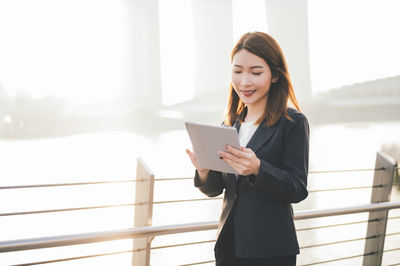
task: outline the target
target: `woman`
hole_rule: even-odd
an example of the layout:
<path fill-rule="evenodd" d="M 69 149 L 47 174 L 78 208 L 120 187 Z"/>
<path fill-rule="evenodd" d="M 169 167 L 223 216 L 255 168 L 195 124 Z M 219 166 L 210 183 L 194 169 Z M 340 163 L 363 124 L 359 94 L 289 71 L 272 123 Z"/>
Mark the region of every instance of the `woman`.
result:
<path fill-rule="evenodd" d="M 296 265 L 296 256 L 299 251 L 291 204 L 304 200 L 308 196 L 307 187 L 309 145 L 309 127 L 306 117 L 301 113 L 292 87 L 283 53 L 276 41 L 270 36 L 261 32 L 244 33 L 235 46 L 231 54 L 232 69 L 229 99 L 224 124 L 238 129 L 241 146 L 240 150 L 229 147 L 220 152 L 220 157 L 240 174 L 236 176 L 229 174 L 200 168 L 195 154 L 189 150 L 186 150 L 196 170 L 194 183 L 206 196 L 215 197 L 224 192 L 224 199 L 215 248 L 216 265 L 232 266 L 237 265 L 272 265 L 277 266 Z M 295 108 L 288 107 L 289 99 Z"/>

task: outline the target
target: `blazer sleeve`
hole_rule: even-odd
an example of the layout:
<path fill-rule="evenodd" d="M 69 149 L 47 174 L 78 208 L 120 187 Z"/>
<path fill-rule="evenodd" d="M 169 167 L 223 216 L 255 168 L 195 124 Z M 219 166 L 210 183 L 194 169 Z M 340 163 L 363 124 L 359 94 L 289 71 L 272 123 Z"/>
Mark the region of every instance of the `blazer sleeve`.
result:
<path fill-rule="evenodd" d="M 225 187 L 225 182 L 223 181 L 222 174 L 221 172 L 210 170 L 208 174 L 205 182 L 201 182 L 198 173 L 196 169 L 195 173 L 194 184 L 195 187 L 199 188 L 199 190 L 209 197 L 215 197 L 219 195 L 223 192 L 223 190 Z"/>
<path fill-rule="evenodd" d="M 258 174 L 255 179 L 255 183 L 256 189 L 264 191 L 277 199 L 292 203 L 296 203 L 302 201 L 308 196 L 307 185 L 309 150 L 309 125 L 306 116 L 302 115 L 296 118 L 295 123 L 296 123 L 283 140 L 282 149 L 282 159 L 279 168 L 274 166 L 265 160 L 260 159 L 260 169 Z"/>

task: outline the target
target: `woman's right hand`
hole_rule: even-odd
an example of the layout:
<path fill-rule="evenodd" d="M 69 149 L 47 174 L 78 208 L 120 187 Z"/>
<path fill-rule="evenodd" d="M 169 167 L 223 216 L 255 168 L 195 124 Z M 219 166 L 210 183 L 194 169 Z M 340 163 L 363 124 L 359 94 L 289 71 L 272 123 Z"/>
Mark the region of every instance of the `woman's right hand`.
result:
<path fill-rule="evenodd" d="M 201 168 L 197 159 L 197 157 L 195 153 L 188 149 L 186 149 L 186 153 L 187 153 L 193 165 L 197 170 L 201 179 L 204 180 L 205 180 L 209 171 L 209 169 Z"/>

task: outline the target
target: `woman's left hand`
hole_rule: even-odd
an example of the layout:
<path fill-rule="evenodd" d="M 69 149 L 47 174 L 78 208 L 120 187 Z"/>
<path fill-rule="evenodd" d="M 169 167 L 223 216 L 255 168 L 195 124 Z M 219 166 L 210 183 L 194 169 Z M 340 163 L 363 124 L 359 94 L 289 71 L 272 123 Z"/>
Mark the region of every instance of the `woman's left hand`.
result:
<path fill-rule="evenodd" d="M 242 146 L 240 149 L 236 149 L 230 146 L 227 146 L 227 151 L 220 151 L 219 155 L 223 160 L 241 175 L 252 175 L 250 174 L 258 175 L 260 166 L 260 161 L 257 157 L 255 153 L 250 149 Z"/>

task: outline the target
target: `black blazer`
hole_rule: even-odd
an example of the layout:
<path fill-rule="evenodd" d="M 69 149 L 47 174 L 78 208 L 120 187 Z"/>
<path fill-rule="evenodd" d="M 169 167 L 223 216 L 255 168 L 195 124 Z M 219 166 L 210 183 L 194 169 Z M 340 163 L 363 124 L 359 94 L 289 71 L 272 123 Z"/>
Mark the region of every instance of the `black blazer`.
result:
<path fill-rule="evenodd" d="M 218 257 L 223 257 L 222 238 L 227 227 L 228 221 L 234 221 L 235 251 L 237 257 L 246 258 L 262 258 L 294 255 L 300 253 L 293 218 L 293 212 L 291 204 L 304 200 L 308 195 L 307 184 L 309 149 L 309 126 L 306 117 L 295 109 L 288 108 L 288 113 L 293 122 L 284 117 L 271 127 L 265 127 L 262 122 L 257 129 L 246 147 L 252 149 L 261 161 L 259 175 L 243 176 L 239 175 L 237 180 L 235 175 L 210 170 L 205 182 L 201 184 L 197 171 L 195 175 L 194 184 L 205 194 L 210 197 L 216 197 L 225 191 L 221 215 L 217 235 L 217 239 L 214 250 L 218 263 Z M 234 125 L 239 131 L 240 124 L 238 119 Z"/>

